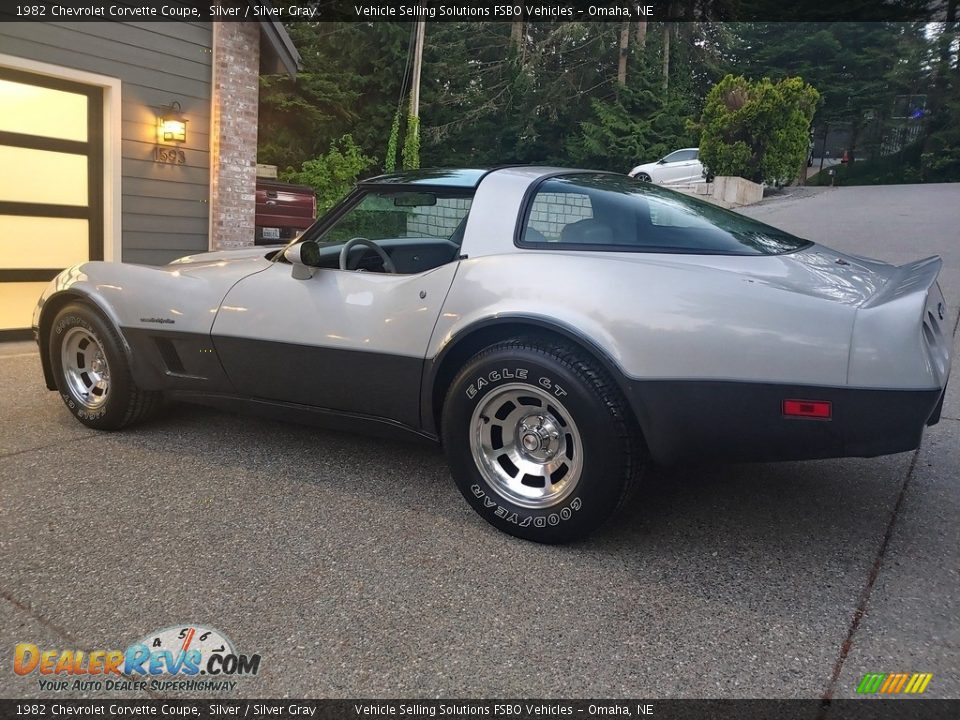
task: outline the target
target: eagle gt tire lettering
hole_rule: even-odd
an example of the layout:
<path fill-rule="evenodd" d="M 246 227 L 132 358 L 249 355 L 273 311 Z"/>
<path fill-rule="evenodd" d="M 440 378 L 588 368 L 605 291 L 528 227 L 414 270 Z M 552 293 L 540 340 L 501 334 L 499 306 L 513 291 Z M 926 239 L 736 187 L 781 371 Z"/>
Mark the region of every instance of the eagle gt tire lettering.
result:
<path fill-rule="evenodd" d="M 49 358 L 58 390 L 67 408 L 83 425 L 100 430 L 116 430 L 149 418 L 159 409 L 162 401 L 162 393 L 141 390 L 134 382 L 118 331 L 98 312 L 85 302 L 72 302 L 59 311 L 49 327 Z"/>
<path fill-rule="evenodd" d="M 624 500 L 640 466 L 640 444 L 617 386 L 595 362 L 573 347 L 547 339 L 514 339 L 486 348 L 470 359 L 448 388 L 442 415 L 442 438 L 457 487 L 478 514 L 500 530 L 525 539 L 546 543 L 568 542 L 585 536 L 605 521 Z"/>

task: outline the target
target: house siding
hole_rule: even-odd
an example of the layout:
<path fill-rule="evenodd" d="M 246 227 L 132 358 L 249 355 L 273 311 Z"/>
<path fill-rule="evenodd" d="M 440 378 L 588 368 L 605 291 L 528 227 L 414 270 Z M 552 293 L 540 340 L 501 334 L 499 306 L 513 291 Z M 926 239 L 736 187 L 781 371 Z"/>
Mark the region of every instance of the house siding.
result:
<path fill-rule="evenodd" d="M 210 150 L 212 63 L 212 28 L 210 23 L 140 23 L 86 22 L 78 23 L 0 23 L 0 53 L 118 78 L 122 83 L 121 168 L 122 183 L 122 261 L 160 265 L 184 254 L 207 251 L 209 240 Z M 158 112 L 175 100 L 188 120 L 187 142 L 179 146 L 187 156 L 185 165 L 167 165 L 153 162 Z"/>

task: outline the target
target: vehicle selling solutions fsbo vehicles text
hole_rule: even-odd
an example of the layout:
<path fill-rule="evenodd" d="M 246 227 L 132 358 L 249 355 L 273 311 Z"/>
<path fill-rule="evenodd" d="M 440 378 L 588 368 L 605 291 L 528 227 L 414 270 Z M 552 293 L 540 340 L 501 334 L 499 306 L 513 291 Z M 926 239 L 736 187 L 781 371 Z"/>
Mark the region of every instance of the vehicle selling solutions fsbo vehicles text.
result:
<path fill-rule="evenodd" d="M 591 5 L 585 11 L 559 5 L 495 5 L 491 7 L 475 7 L 471 5 L 440 5 L 433 7 L 415 4 L 411 5 L 354 5 L 353 10 L 357 17 L 367 18 L 408 17 L 421 17 L 433 19 L 440 17 L 522 17 L 534 19 L 553 19 L 566 18 L 573 19 L 580 14 L 594 17 L 615 15 L 619 17 L 651 17 L 653 13 L 653 5 L 636 5 L 611 8 L 600 5 Z"/>

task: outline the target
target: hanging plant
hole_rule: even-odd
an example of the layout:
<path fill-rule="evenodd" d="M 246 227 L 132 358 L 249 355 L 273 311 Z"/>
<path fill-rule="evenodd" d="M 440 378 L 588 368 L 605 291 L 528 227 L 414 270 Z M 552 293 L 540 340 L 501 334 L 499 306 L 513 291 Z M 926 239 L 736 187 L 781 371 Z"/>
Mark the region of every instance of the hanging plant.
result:
<path fill-rule="evenodd" d="M 407 121 L 407 125 L 402 154 L 403 167 L 407 170 L 420 168 L 420 149 L 419 126 L 419 118 L 412 116 L 408 116 Z"/>
<path fill-rule="evenodd" d="M 399 107 L 393 121 L 387 147 L 384 170 L 388 173 L 393 173 L 397 169 L 396 165 L 401 115 Z"/>

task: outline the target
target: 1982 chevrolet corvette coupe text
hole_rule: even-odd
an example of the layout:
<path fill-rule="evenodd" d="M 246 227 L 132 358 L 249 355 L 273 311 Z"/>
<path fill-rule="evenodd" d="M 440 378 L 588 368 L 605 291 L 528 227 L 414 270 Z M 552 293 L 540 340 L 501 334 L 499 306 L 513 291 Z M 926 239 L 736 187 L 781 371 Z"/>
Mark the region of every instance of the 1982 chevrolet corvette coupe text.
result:
<path fill-rule="evenodd" d="M 646 461 L 673 463 L 687 459 L 772 460 L 881 455 L 917 448 L 925 425 L 937 422 L 951 362 L 945 304 L 936 281 L 942 260 L 935 257 L 898 267 L 839 253 L 734 213 L 621 175 L 550 168 L 424 171 L 367 180 L 300 238 L 282 249 L 251 248 L 185 257 L 161 268 L 93 261 L 64 271 L 44 292 L 34 318 L 47 387 L 60 393 L 73 415 L 90 427 L 113 431 L 150 416 L 167 397 L 351 429 L 368 428 L 411 433 L 442 441 L 460 492 L 482 517 L 506 532 L 540 542 L 562 542 L 591 532 L 615 510 Z"/>

